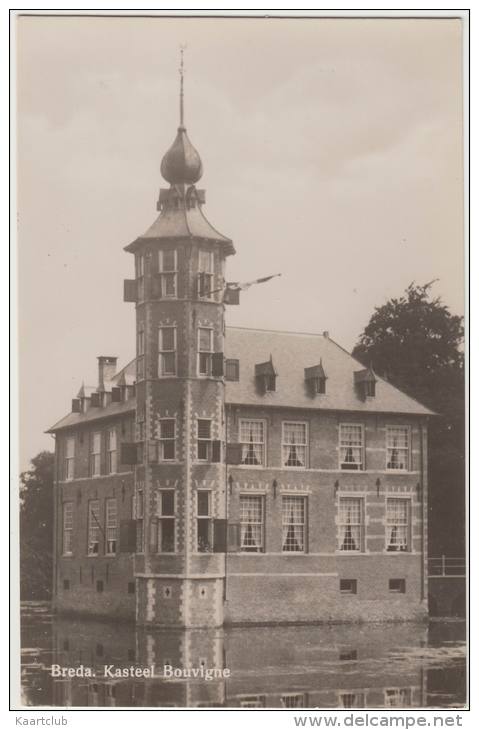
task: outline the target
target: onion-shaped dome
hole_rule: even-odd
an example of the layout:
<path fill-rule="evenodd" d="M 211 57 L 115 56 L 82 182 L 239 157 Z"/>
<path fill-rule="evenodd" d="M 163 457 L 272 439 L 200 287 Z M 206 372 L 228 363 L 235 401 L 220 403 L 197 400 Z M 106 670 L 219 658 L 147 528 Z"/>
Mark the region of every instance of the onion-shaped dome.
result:
<path fill-rule="evenodd" d="M 197 151 L 191 143 L 186 133 L 186 127 L 180 126 L 175 140 L 173 144 L 163 157 L 161 164 L 161 175 L 171 184 L 194 184 L 201 178 L 203 170 L 202 161 Z"/>

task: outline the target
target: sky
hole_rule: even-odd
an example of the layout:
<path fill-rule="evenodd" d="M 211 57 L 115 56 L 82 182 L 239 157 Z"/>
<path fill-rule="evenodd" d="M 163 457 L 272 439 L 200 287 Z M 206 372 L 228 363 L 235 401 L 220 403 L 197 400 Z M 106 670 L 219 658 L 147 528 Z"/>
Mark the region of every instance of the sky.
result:
<path fill-rule="evenodd" d="M 17 18 L 17 213 L 19 381 L 20 387 L 20 469 L 41 449 L 54 449 L 53 438 L 43 432 L 68 412 L 81 383 L 96 384 L 98 355 L 118 355 L 120 367 L 134 356 L 134 305 L 123 302 L 123 279 L 133 277 L 133 258 L 122 249 L 154 221 L 159 188 L 169 186 L 160 176 L 160 160 L 175 138 L 178 123 L 179 47 L 185 44 L 185 120 L 190 139 L 202 157 L 204 173 L 198 187 L 206 189 L 205 215 L 218 230 L 234 240 L 237 254 L 228 259 L 227 280 L 244 281 L 281 272 L 283 276 L 243 292 L 240 307 L 227 307 L 228 325 L 310 332 L 327 332 L 344 347 L 351 350 L 376 307 L 401 294 L 412 281 L 422 284 L 438 278 L 432 290 L 456 315 L 464 313 L 462 21 L 450 19 L 217 19 L 42 17 Z"/>

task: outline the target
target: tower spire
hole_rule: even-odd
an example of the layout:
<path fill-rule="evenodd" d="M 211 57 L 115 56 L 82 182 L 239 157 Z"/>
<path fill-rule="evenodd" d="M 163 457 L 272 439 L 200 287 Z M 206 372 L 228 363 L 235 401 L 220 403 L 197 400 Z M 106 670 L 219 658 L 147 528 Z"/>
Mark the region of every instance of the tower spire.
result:
<path fill-rule="evenodd" d="M 184 51 L 187 45 L 180 45 L 180 66 L 179 70 L 180 78 L 180 128 L 184 128 Z"/>

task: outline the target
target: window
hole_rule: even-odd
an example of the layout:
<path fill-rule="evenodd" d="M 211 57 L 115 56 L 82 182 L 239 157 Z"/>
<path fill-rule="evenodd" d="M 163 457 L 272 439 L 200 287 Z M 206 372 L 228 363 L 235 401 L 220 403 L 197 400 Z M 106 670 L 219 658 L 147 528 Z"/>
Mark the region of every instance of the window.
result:
<path fill-rule="evenodd" d="M 63 555 L 72 555 L 73 514 L 73 502 L 63 502 L 63 545 L 62 549 Z"/>
<path fill-rule="evenodd" d="M 254 695 L 250 696 L 244 697 L 240 699 L 240 707 L 245 708 L 258 708 L 265 707 L 265 695 Z"/>
<path fill-rule="evenodd" d="M 339 503 L 339 515 L 338 519 L 339 533 L 339 550 L 358 552 L 362 550 L 363 535 L 362 500 L 361 498 L 340 498 Z"/>
<path fill-rule="evenodd" d="M 214 255 L 212 251 L 203 250 L 199 249 L 198 297 L 201 298 L 211 299 L 214 286 Z"/>
<path fill-rule="evenodd" d="M 136 257 L 136 274 L 138 283 L 137 286 L 138 300 L 140 301 L 144 300 L 144 294 L 145 290 L 144 285 L 145 263 L 145 258 L 143 254 L 138 254 Z"/>
<path fill-rule="evenodd" d="M 159 511 L 158 534 L 158 552 L 163 553 L 171 553 L 175 552 L 175 492 L 171 488 L 170 490 L 161 490 L 159 493 Z"/>
<path fill-rule="evenodd" d="M 98 555 L 99 551 L 100 537 L 101 528 L 100 527 L 100 504 L 99 500 L 90 500 L 88 504 L 88 555 Z"/>
<path fill-rule="evenodd" d="M 92 434 L 91 441 L 90 471 L 91 476 L 99 476 L 101 472 L 101 432 L 96 432 Z"/>
<path fill-rule="evenodd" d="M 96 584 L 96 588 L 97 592 L 102 593 L 104 590 L 104 584 L 103 580 L 97 580 Z M 97 654 L 98 652 L 98 646 L 102 646 L 101 645 L 97 645 Z"/>
<path fill-rule="evenodd" d="M 212 358 L 213 348 L 212 344 L 213 340 L 213 330 L 210 328 L 199 327 L 198 330 L 198 371 L 199 375 L 210 376 L 212 371 Z"/>
<path fill-rule="evenodd" d="M 160 459 L 164 461 L 170 461 L 175 460 L 176 452 L 175 454 L 176 436 L 176 420 L 174 419 L 165 418 L 160 420 Z"/>
<path fill-rule="evenodd" d="M 117 551 L 117 502 L 115 498 L 106 499 L 105 512 L 106 536 L 106 555 L 115 555 Z"/>
<path fill-rule="evenodd" d="M 210 461 L 211 457 L 211 419 L 197 419 L 197 457 L 199 461 Z"/>
<path fill-rule="evenodd" d="M 213 541 L 212 536 L 213 522 L 211 514 L 211 492 L 203 490 L 197 492 L 197 552 L 212 552 L 213 548 Z"/>
<path fill-rule="evenodd" d="M 353 594 L 357 594 L 357 579 L 340 579 L 340 592 L 343 593 Z"/>
<path fill-rule="evenodd" d="M 116 429 L 110 429 L 107 434 L 108 468 L 108 473 L 112 474 L 116 473 L 117 469 L 117 436 Z"/>
<path fill-rule="evenodd" d="M 406 583 L 405 579 L 389 579 L 389 591 L 397 593 L 406 593 Z"/>
<path fill-rule="evenodd" d="M 142 489 L 138 489 L 134 498 L 133 516 L 136 521 L 136 553 L 143 553 L 144 549 L 144 497 Z"/>
<path fill-rule="evenodd" d="M 63 582 L 63 586 L 64 590 L 69 590 L 70 588 L 70 580 L 68 579 L 64 579 Z"/>
<path fill-rule="evenodd" d="M 406 707 L 411 706 L 412 702 L 411 693 L 411 688 L 387 688 L 384 690 L 385 706 L 388 707 Z"/>
<path fill-rule="evenodd" d="M 264 552 L 264 501 L 262 496 L 240 496 L 240 512 L 241 534 L 241 550 L 247 552 Z"/>
<path fill-rule="evenodd" d="M 304 497 L 288 496 L 284 496 L 282 500 L 282 548 L 283 552 L 305 552 L 305 547 L 306 506 L 306 500 Z"/>
<path fill-rule="evenodd" d="M 392 498 L 387 500 L 386 505 L 386 533 L 387 551 L 395 552 L 400 551 L 409 551 L 409 517 L 410 503 L 408 499 Z"/>
<path fill-rule="evenodd" d="M 70 437 L 66 439 L 65 448 L 65 480 L 72 480 L 74 477 L 74 463 L 75 445 L 75 441 L 74 437 Z"/>
<path fill-rule="evenodd" d="M 282 462 L 285 467 L 307 467 L 307 438 L 308 432 L 306 423 L 297 422 L 283 422 L 282 435 Z"/>
<path fill-rule="evenodd" d="M 386 430 L 387 448 L 387 457 L 386 461 L 388 470 L 402 470 L 404 471 L 409 469 L 409 426 L 388 426 Z"/>
<path fill-rule="evenodd" d="M 225 366 L 225 380 L 230 381 L 239 381 L 239 359 L 226 359 Z"/>
<path fill-rule="evenodd" d="M 137 337 L 137 360 L 136 364 L 137 372 L 137 379 L 139 380 L 144 379 L 145 375 L 145 337 L 143 328 L 142 327 L 138 330 Z"/>
<path fill-rule="evenodd" d="M 306 707 L 306 695 L 302 694 L 287 694 L 281 696 L 281 706 L 285 708 L 299 708 Z"/>
<path fill-rule="evenodd" d="M 172 326 L 159 327 L 159 376 L 167 376 L 176 375 L 177 368 L 176 363 L 176 327 Z"/>
<path fill-rule="evenodd" d="M 265 462 L 265 423 L 261 420 L 240 420 L 240 440 L 242 447 L 241 463 L 246 465 L 257 466 L 264 466 Z"/>
<path fill-rule="evenodd" d="M 347 693 L 339 693 L 339 706 L 342 708 L 365 708 L 365 692 L 349 692 Z"/>
<path fill-rule="evenodd" d="M 363 450 L 364 446 L 363 439 L 363 428 L 361 424 L 340 424 L 340 467 L 344 470 L 359 470 L 363 469 Z"/>
<path fill-rule="evenodd" d="M 176 297 L 177 287 L 177 252 L 173 249 L 160 251 L 159 261 L 160 275 L 160 287 L 161 297 Z"/>

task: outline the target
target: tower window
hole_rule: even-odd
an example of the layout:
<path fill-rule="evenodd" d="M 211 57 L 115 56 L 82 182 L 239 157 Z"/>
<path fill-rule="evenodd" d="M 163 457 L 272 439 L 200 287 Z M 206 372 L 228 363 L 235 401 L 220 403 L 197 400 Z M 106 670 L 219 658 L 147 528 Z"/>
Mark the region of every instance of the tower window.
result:
<path fill-rule="evenodd" d="M 137 336 L 137 379 L 140 380 L 145 377 L 145 366 L 144 362 L 145 346 L 145 336 L 143 327 L 141 326 L 138 331 Z"/>
<path fill-rule="evenodd" d="M 197 419 L 197 457 L 199 461 L 211 461 L 211 419 Z"/>
<path fill-rule="evenodd" d="M 160 420 L 160 458 L 164 461 L 170 461 L 175 460 L 176 454 L 176 419 L 165 418 Z"/>
<path fill-rule="evenodd" d="M 106 555 L 115 555 L 117 551 L 117 501 L 114 497 L 106 500 L 105 508 L 106 538 Z"/>
<path fill-rule="evenodd" d="M 200 327 L 198 330 L 198 373 L 202 376 L 210 376 L 212 372 L 213 340 L 213 330 L 210 328 Z"/>
<path fill-rule="evenodd" d="M 172 376 L 176 375 L 176 327 L 173 326 L 159 327 L 159 376 Z"/>
<path fill-rule="evenodd" d="M 158 533 L 158 552 L 163 553 L 170 553 L 175 552 L 175 493 L 173 489 L 159 491 L 159 510 Z"/>
<path fill-rule="evenodd" d="M 107 447 L 108 453 L 108 472 L 112 474 L 116 473 L 117 469 L 117 436 L 116 429 L 113 428 L 108 431 L 107 435 L 108 443 Z"/>
<path fill-rule="evenodd" d="M 136 553 L 144 553 L 144 498 L 143 489 L 138 489 L 133 499 L 133 517 L 136 521 Z"/>
<path fill-rule="evenodd" d="M 198 297 L 200 298 L 211 299 L 214 286 L 214 255 L 212 251 L 203 250 L 199 249 L 198 278 Z"/>
<path fill-rule="evenodd" d="M 211 511 L 211 491 L 202 490 L 197 492 L 197 552 L 212 552 L 213 548 L 213 523 Z"/>
<path fill-rule="evenodd" d="M 177 252 L 174 248 L 160 251 L 159 261 L 160 279 L 160 296 L 166 298 L 177 296 Z"/>
<path fill-rule="evenodd" d="M 72 545 L 73 523 L 73 502 L 63 502 L 63 555 L 72 555 Z"/>
<path fill-rule="evenodd" d="M 65 480 L 72 480 L 74 477 L 74 467 L 75 445 L 75 441 L 74 437 L 70 437 L 66 439 L 65 446 Z"/>
<path fill-rule="evenodd" d="M 100 504 L 99 500 L 90 500 L 88 504 L 88 555 L 99 555 L 100 532 L 101 530 L 100 523 Z"/>
<path fill-rule="evenodd" d="M 90 469 L 91 476 L 99 476 L 101 472 L 101 432 L 93 432 L 91 439 Z"/>
<path fill-rule="evenodd" d="M 136 257 L 136 266 L 137 288 L 137 294 L 139 302 L 144 300 L 145 287 L 144 286 L 145 262 L 145 258 L 144 254 L 138 254 Z"/>

